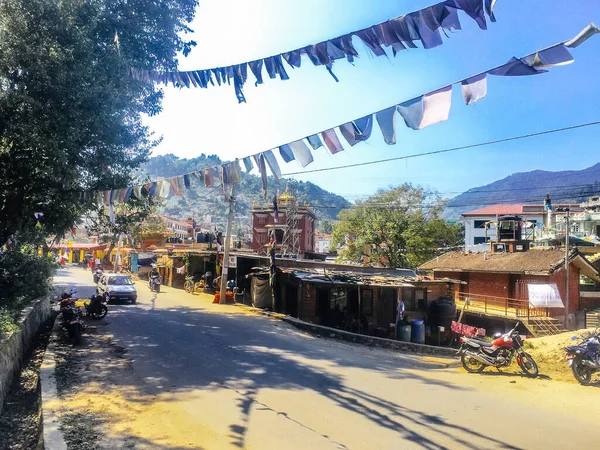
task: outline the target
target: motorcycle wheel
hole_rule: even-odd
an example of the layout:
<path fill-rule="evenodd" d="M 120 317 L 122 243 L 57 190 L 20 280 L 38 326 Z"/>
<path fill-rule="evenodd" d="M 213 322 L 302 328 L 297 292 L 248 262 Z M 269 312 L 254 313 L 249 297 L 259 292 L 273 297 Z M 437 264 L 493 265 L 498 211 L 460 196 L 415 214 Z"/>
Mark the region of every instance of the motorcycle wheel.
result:
<path fill-rule="evenodd" d="M 184 284 L 184 289 L 186 293 L 192 293 L 193 291 L 194 284 L 190 281 L 186 281 Z"/>
<path fill-rule="evenodd" d="M 104 305 L 102 305 L 99 312 L 92 314 L 92 318 L 96 319 L 100 319 L 104 318 L 107 314 L 108 310 L 106 306 Z"/>
<path fill-rule="evenodd" d="M 585 367 L 581 362 L 581 358 L 574 358 L 572 366 L 572 371 L 575 378 L 581 385 L 587 386 L 591 384 L 592 371 Z"/>
<path fill-rule="evenodd" d="M 466 353 L 461 354 L 461 362 L 465 370 L 470 373 L 480 373 L 484 370 L 486 366 L 482 363 Z"/>
<path fill-rule="evenodd" d="M 522 371 L 529 377 L 534 378 L 538 376 L 539 370 L 537 364 L 533 358 L 527 353 L 523 352 L 518 359 L 518 363 Z"/>

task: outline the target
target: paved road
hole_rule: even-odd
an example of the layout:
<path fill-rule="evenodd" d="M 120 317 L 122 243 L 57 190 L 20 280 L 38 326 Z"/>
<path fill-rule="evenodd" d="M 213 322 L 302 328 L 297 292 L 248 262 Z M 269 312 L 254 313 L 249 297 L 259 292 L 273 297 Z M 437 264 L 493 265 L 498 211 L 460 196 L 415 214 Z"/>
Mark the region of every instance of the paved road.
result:
<path fill-rule="evenodd" d="M 126 432 L 143 440 L 148 448 L 174 449 L 187 448 L 312 449 L 506 448 L 513 449 L 596 448 L 598 444 L 596 417 L 572 414 L 573 409 L 556 407 L 582 401 L 584 396 L 598 396 L 600 389 L 587 389 L 573 385 L 571 391 L 583 396 L 572 400 L 566 393 L 553 403 L 544 400 L 553 397 L 552 382 L 490 376 L 473 376 L 440 366 L 422 358 L 316 338 L 298 331 L 281 322 L 250 314 L 241 307 L 210 304 L 206 298 L 167 288 L 157 295 L 150 292 L 144 283 L 138 283 L 138 305 L 111 305 L 106 327 L 117 344 L 126 349 L 132 372 L 117 387 L 103 386 L 104 401 L 114 398 L 100 408 L 107 415 L 113 414 L 111 433 Z M 55 282 L 78 284 L 81 296 L 91 293 L 91 275 L 78 269 L 60 273 Z M 503 393 L 499 387 L 486 390 L 479 384 L 491 378 L 515 392 Z M 117 411 L 110 411 L 110 404 L 120 405 Z M 535 401 L 524 399 L 531 392 Z"/>

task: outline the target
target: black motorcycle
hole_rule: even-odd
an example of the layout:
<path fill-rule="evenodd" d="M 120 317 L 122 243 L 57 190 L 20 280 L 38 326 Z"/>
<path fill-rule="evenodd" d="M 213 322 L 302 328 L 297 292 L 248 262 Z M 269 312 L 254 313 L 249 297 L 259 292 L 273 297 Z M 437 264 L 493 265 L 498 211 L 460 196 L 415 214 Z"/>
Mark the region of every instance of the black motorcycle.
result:
<path fill-rule="evenodd" d="M 581 384 L 586 386 L 591 384 L 592 376 L 595 372 L 600 372 L 600 333 L 597 327 L 595 332 L 583 339 L 580 344 L 573 346 L 568 346 L 564 349 L 566 350 L 565 359 L 570 367 L 576 380 Z M 577 336 L 571 339 L 576 340 Z"/>
<path fill-rule="evenodd" d="M 72 298 L 71 294 L 63 293 L 60 302 L 55 306 L 55 310 L 60 314 L 62 314 L 62 325 L 67 331 L 70 341 L 75 345 L 81 344 L 82 334 L 84 328 L 79 319 L 81 312 L 79 308 L 75 304 L 76 299 Z"/>
<path fill-rule="evenodd" d="M 148 284 L 151 291 L 154 291 L 158 293 L 160 292 L 161 280 L 161 279 L 160 275 L 156 274 L 151 274 L 149 277 L 149 282 Z"/>
<path fill-rule="evenodd" d="M 108 309 L 106 303 L 106 299 L 101 295 L 93 295 L 89 300 L 84 302 L 83 305 L 85 310 L 85 314 L 93 319 L 101 319 L 105 317 L 108 313 Z"/>

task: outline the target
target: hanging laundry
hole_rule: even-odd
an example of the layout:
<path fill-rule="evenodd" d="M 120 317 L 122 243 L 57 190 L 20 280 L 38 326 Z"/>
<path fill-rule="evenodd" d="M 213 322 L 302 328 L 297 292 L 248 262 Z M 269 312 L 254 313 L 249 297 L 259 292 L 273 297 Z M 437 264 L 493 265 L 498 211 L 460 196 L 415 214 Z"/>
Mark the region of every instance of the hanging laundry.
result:
<path fill-rule="evenodd" d="M 230 167 L 231 179 L 232 183 L 236 184 L 241 182 L 241 169 L 238 158 L 234 162 L 230 163 Z"/>
<path fill-rule="evenodd" d="M 199 172 L 195 171 L 191 173 L 196 179 L 196 180 L 200 180 L 201 176 Z"/>
<path fill-rule="evenodd" d="M 124 203 L 126 201 L 125 198 L 125 197 L 127 193 L 127 188 L 123 188 L 119 190 L 119 195 L 118 193 L 120 203 Z"/>
<path fill-rule="evenodd" d="M 112 203 L 110 203 L 109 208 L 109 220 L 111 224 L 115 224 L 115 217 L 114 204 Z"/>
<path fill-rule="evenodd" d="M 487 79 L 485 73 L 461 81 L 461 87 L 464 101 L 466 105 L 470 105 L 482 99 L 486 96 L 487 92 Z"/>
<path fill-rule="evenodd" d="M 457 7 L 461 9 L 468 15 L 473 18 L 482 30 L 487 30 L 487 26 L 485 17 L 484 12 L 484 3 L 480 0 L 453 0 Z M 493 10 L 493 6 L 490 2 L 490 7 L 488 8 L 490 12 Z"/>
<path fill-rule="evenodd" d="M 567 41 L 563 44 L 567 47 L 572 48 L 576 48 L 594 35 L 600 33 L 600 29 L 592 23 L 590 24 L 576 36 L 570 40 Z"/>
<path fill-rule="evenodd" d="M 228 165 L 222 165 L 217 168 L 218 176 L 221 183 L 223 193 L 225 201 L 229 201 L 230 197 L 229 192 L 231 184 L 231 180 L 229 172 L 229 168 Z"/>
<path fill-rule="evenodd" d="M 191 185 L 190 179 L 190 175 L 188 174 L 184 174 L 183 177 L 184 185 L 185 189 L 190 189 Z"/>
<path fill-rule="evenodd" d="M 398 110 L 404 119 L 407 126 L 416 130 L 421 129 L 427 126 L 447 120 L 451 104 L 452 85 L 443 88 L 399 105 Z"/>
<path fill-rule="evenodd" d="M 420 126 L 423 116 L 423 96 L 421 96 L 402 103 L 398 106 L 398 111 L 403 118 L 407 127 L 417 130 Z"/>
<path fill-rule="evenodd" d="M 355 130 L 355 138 L 356 142 L 360 142 L 365 141 L 370 137 L 372 131 L 373 121 L 373 115 L 369 115 L 358 119 L 352 122 Z"/>
<path fill-rule="evenodd" d="M 286 144 L 279 147 L 279 151 L 280 155 L 284 161 L 284 162 L 288 163 L 294 160 L 294 155 L 289 145 L 287 144 Z"/>
<path fill-rule="evenodd" d="M 108 190 L 103 192 L 103 201 L 104 205 L 108 206 L 110 203 L 110 197 L 111 191 Z"/>
<path fill-rule="evenodd" d="M 157 184 L 156 192 L 156 196 L 162 199 L 167 199 L 171 192 L 171 184 L 168 180 L 164 179 L 158 181 Z"/>
<path fill-rule="evenodd" d="M 133 187 L 130 187 L 126 189 L 126 191 L 123 202 L 128 202 L 131 197 L 131 196 L 133 192 Z"/>
<path fill-rule="evenodd" d="M 357 142 L 355 138 L 355 131 L 354 126 L 351 121 L 347 123 L 343 124 L 338 127 L 342 135 L 348 143 L 350 146 L 354 146 Z"/>
<path fill-rule="evenodd" d="M 438 27 L 433 30 L 426 24 L 425 18 L 422 11 L 420 12 L 411 14 L 412 17 L 420 35 L 422 44 L 424 49 L 429 49 L 437 47 L 443 44 L 443 41 Z"/>
<path fill-rule="evenodd" d="M 264 198 L 266 199 L 267 197 L 267 174 L 266 170 L 265 159 L 262 153 L 261 154 L 255 155 L 254 155 L 257 163 L 257 167 L 261 176 L 262 184 L 262 193 Z"/>
<path fill-rule="evenodd" d="M 214 184 L 214 175 L 212 169 L 213 168 L 208 168 L 204 170 L 204 178 L 205 186 L 208 187 L 212 187 Z"/>
<path fill-rule="evenodd" d="M 157 184 L 156 182 L 152 182 L 151 184 L 150 182 L 150 186 L 148 190 L 148 196 L 151 197 L 155 196 L 157 191 Z"/>
<path fill-rule="evenodd" d="M 142 192 L 143 185 L 138 185 L 133 188 L 133 195 L 140 200 L 143 199 Z"/>
<path fill-rule="evenodd" d="M 308 165 L 313 162 L 314 159 L 310 150 L 308 146 L 304 142 L 303 140 L 299 140 L 293 142 L 289 144 L 289 146 L 296 160 L 302 167 L 306 167 Z"/>
<path fill-rule="evenodd" d="M 262 154 L 272 173 L 275 178 L 279 179 L 282 177 L 279 165 L 274 155 L 271 150 L 268 150 L 262 153 Z"/>
<path fill-rule="evenodd" d="M 529 65 L 536 68 L 543 68 L 564 65 L 574 62 L 574 58 L 567 48 L 562 44 L 542 50 L 524 58 L 523 61 Z"/>
<path fill-rule="evenodd" d="M 246 172 L 250 172 L 253 168 L 253 164 L 250 157 L 244 157 L 243 159 L 244 167 L 245 165 Z"/>
<path fill-rule="evenodd" d="M 180 187 L 178 181 L 178 177 L 173 177 L 169 178 L 169 183 L 170 183 L 173 195 L 178 196 L 178 197 L 183 195 L 183 191 Z"/>
<path fill-rule="evenodd" d="M 309 136 L 306 138 L 309 143 L 313 149 L 314 150 L 315 150 L 323 146 L 323 144 L 321 140 L 318 135 L 311 135 L 313 136 Z"/>
<path fill-rule="evenodd" d="M 508 62 L 501 66 L 494 69 L 488 71 L 487 73 L 491 75 L 502 76 L 525 76 L 534 75 L 547 72 L 546 70 L 541 69 L 537 69 L 522 61 L 524 60 L 513 57 Z"/>
<path fill-rule="evenodd" d="M 120 194 L 121 190 L 119 189 L 112 189 L 111 192 L 110 203 L 115 204 L 121 203 L 120 202 Z"/>
<path fill-rule="evenodd" d="M 397 111 L 397 106 L 394 106 L 376 113 L 376 118 L 382 133 L 385 143 L 393 146 L 396 142 L 395 131 L 395 115 Z"/>
<path fill-rule="evenodd" d="M 342 145 L 337 136 L 334 129 L 330 129 L 321 133 L 323 141 L 332 154 L 339 152 L 344 150 Z"/>
<path fill-rule="evenodd" d="M 448 86 L 425 95 L 423 99 L 423 118 L 419 128 L 423 128 L 430 125 L 448 120 L 451 104 L 452 86 Z"/>
<path fill-rule="evenodd" d="M 305 53 L 314 66 L 324 66 L 337 82 L 338 79 L 333 72 L 333 63 L 337 60 L 345 58 L 351 63 L 358 54 L 352 43 L 353 37 L 358 37 L 375 56 L 387 56 L 383 46 L 391 47 L 394 55 L 408 47 L 417 48 L 415 41 L 420 41 L 425 49 L 437 47 L 442 44 L 441 29 L 450 30 L 461 30 L 457 11 L 462 10 L 476 21 L 481 29 L 487 29 L 485 14 L 489 16 L 491 21 L 496 21 L 493 12 L 496 0 L 445 0 L 412 13 L 334 38 L 250 62 L 206 70 L 158 72 L 131 68 L 129 72 L 131 77 L 148 82 L 171 84 L 178 87 L 195 87 L 206 88 L 209 84 L 214 85 L 213 75 L 217 85 L 233 82 L 235 93 L 239 102 L 245 102 L 243 88 L 247 80 L 248 66 L 256 79 L 256 86 L 263 83 L 262 67 L 264 66 L 270 78 L 289 79 L 283 64 L 284 59 L 292 68 L 301 68 L 301 55 Z"/>

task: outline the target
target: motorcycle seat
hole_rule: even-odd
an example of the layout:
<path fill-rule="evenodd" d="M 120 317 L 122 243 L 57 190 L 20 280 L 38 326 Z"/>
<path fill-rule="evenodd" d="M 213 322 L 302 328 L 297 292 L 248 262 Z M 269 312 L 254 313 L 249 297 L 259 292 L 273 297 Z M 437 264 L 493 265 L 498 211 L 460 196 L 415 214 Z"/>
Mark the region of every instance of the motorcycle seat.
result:
<path fill-rule="evenodd" d="M 470 342 L 471 342 L 483 347 L 491 347 L 493 346 L 492 342 L 489 342 L 482 340 L 474 338 L 464 338 L 467 343 Z"/>

